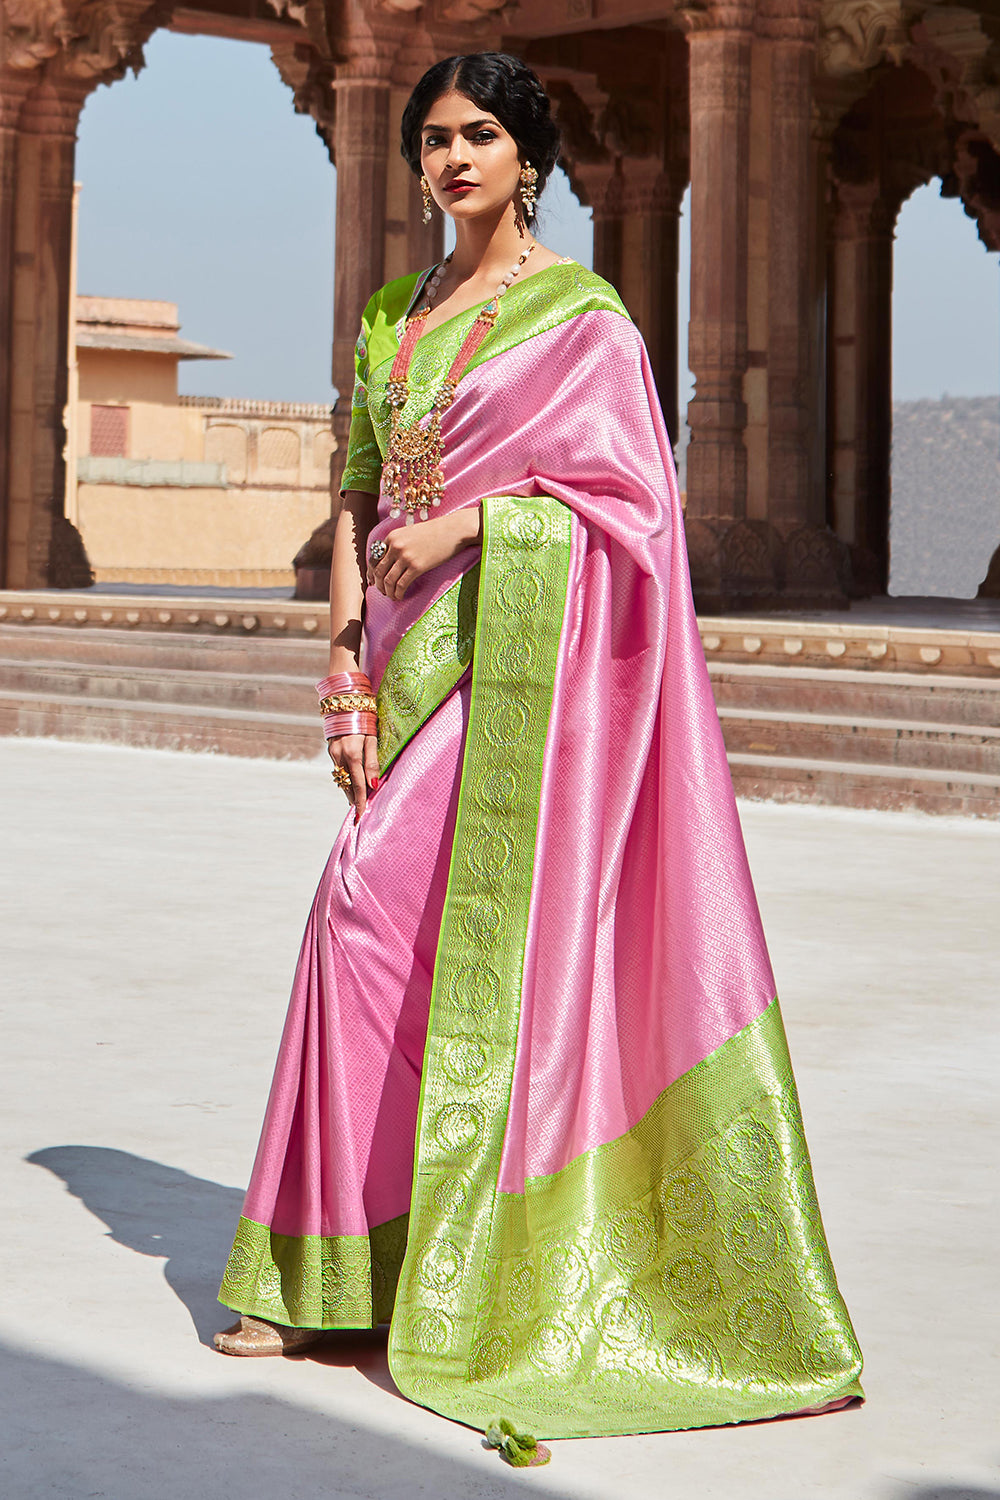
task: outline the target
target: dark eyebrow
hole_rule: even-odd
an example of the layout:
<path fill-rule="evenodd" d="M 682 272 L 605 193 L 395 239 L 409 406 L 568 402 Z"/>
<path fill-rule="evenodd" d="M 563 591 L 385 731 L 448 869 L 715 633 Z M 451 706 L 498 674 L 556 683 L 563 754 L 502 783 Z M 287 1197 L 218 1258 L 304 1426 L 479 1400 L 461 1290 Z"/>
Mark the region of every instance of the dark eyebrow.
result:
<path fill-rule="evenodd" d="M 462 127 L 463 131 L 475 130 L 482 126 L 487 125 L 497 126 L 498 122 L 491 118 L 484 117 L 468 123 Z M 426 123 L 422 128 L 422 133 L 435 131 L 442 132 L 447 131 L 445 126 Z"/>

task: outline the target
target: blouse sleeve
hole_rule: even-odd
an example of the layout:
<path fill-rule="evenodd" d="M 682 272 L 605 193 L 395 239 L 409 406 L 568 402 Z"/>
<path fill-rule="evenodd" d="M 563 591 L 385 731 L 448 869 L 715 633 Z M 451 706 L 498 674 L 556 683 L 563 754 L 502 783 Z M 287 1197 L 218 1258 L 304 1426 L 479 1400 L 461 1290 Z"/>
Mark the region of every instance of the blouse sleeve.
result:
<path fill-rule="evenodd" d="M 366 306 L 355 351 L 355 381 L 352 395 L 351 416 L 346 462 L 341 481 L 341 494 L 351 489 L 378 495 L 381 485 L 382 456 L 376 440 L 368 407 L 368 342 L 375 310 L 376 297 Z"/>

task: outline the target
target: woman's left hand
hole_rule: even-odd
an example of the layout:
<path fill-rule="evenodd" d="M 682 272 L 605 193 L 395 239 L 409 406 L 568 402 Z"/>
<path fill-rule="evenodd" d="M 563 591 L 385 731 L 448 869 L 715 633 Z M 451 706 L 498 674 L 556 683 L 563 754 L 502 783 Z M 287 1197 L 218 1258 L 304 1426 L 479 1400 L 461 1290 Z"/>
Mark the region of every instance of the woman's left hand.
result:
<path fill-rule="evenodd" d="M 368 565 L 368 582 L 390 599 L 401 600 L 411 585 L 424 574 L 455 556 L 461 550 L 478 542 L 481 534 L 481 506 L 475 505 L 410 525 L 399 525 L 384 537 L 387 550 L 376 566 Z"/>

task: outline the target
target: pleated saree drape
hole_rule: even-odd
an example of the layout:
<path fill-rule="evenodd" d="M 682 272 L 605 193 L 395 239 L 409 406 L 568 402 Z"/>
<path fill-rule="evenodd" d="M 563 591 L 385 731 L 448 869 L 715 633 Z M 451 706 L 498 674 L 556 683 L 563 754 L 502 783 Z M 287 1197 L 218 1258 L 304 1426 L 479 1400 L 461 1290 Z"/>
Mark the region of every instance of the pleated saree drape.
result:
<path fill-rule="evenodd" d="M 424 577 L 398 605 L 369 590 L 364 659 L 379 693 L 381 783 L 357 828 L 349 817 L 331 855 L 305 937 L 257 1161 L 221 1294 L 227 1306 L 294 1326 L 352 1328 L 390 1319 L 390 1368 L 405 1395 L 476 1427 L 502 1411 L 549 1437 L 659 1430 L 775 1416 L 859 1396 L 860 1355 L 826 1249 L 782 1026 L 691 601 L 675 473 L 643 345 L 608 284 L 569 262 L 515 284 L 444 420 L 446 508 L 482 503 L 485 542 Z M 365 312 L 346 486 L 375 490 L 390 419 L 384 388 L 415 278 L 384 287 Z M 409 420 L 421 420 L 475 313 L 471 311 L 421 337 L 411 366 Z M 384 500 L 373 539 L 392 528 Z"/>

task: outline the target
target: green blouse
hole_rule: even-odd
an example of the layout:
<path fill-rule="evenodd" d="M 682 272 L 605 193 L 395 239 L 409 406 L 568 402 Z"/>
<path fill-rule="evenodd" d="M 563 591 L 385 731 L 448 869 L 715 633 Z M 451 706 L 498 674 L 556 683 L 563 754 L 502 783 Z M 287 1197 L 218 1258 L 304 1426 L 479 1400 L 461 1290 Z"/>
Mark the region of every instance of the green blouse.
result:
<path fill-rule="evenodd" d="M 350 489 L 379 494 L 383 460 L 388 449 L 391 415 L 386 396 L 386 386 L 408 313 L 429 272 L 425 271 L 396 279 L 376 291 L 365 308 L 355 354 L 356 377 L 353 393 L 347 458 L 341 484 L 343 492 Z M 607 310 L 629 317 L 612 285 L 574 261 L 564 260 L 513 284 L 503 296 L 501 317 L 469 363 L 471 369 L 533 335 L 548 330 L 587 310 Z M 409 398 L 401 416 L 406 423 L 416 422 L 430 410 L 433 399 L 480 308 L 475 307 L 458 314 L 421 336 L 415 348 L 408 376 Z"/>

